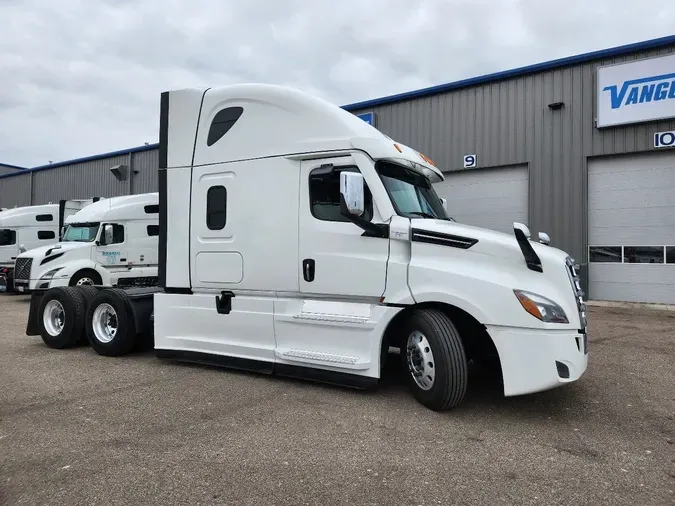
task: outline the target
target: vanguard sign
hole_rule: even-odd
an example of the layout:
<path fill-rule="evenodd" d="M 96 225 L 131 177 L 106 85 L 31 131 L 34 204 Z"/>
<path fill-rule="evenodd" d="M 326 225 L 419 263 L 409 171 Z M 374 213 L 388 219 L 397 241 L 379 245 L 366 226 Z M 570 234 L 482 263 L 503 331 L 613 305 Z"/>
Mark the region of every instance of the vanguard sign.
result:
<path fill-rule="evenodd" d="M 675 117 L 675 54 L 663 57 L 653 58 L 599 68 L 597 72 L 597 128 L 609 126 L 665 119 Z"/>

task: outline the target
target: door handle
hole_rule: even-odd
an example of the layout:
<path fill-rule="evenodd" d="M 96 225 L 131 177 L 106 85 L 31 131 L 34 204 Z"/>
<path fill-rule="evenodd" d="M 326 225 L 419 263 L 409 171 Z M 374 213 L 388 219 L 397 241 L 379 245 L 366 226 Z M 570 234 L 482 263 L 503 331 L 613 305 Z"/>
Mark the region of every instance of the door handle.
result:
<path fill-rule="evenodd" d="M 303 276 L 306 282 L 311 282 L 314 280 L 315 272 L 315 263 L 314 259 L 303 259 Z"/>

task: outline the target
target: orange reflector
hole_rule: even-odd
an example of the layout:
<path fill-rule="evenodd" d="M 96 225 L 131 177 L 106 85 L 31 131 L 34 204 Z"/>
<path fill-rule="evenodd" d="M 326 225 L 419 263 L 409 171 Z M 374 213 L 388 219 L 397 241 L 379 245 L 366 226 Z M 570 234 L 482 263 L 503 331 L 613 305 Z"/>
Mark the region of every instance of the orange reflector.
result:
<path fill-rule="evenodd" d="M 533 301 L 523 294 L 519 293 L 516 293 L 516 297 L 517 296 L 523 308 L 529 313 L 536 318 L 541 320 L 542 316 L 537 306 Z"/>
<path fill-rule="evenodd" d="M 402 149 L 395 143 L 394 144 L 395 149 L 396 149 L 401 153 L 402 153 Z"/>

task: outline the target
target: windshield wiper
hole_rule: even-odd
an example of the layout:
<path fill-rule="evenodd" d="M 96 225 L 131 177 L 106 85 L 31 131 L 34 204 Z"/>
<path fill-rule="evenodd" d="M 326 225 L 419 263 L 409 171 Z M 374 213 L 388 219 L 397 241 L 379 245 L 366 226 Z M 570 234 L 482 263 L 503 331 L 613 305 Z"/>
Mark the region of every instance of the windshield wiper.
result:
<path fill-rule="evenodd" d="M 411 214 L 427 218 L 436 219 L 441 219 L 436 216 L 426 212 L 410 212 L 407 214 Z"/>

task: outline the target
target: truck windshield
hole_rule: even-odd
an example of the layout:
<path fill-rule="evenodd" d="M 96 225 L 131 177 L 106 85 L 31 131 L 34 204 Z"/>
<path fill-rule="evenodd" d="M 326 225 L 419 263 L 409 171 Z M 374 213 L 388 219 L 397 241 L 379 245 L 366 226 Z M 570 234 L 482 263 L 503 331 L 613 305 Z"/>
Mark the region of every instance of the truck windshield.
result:
<path fill-rule="evenodd" d="M 62 241 L 65 242 L 92 242 L 96 237 L 100 223 L 88 223 L 86 224 L 74 224 L 68 225 L 64 234 Z"/>
<path fill-rule="evenodd" d="M 447 216 L 441 202 L 430 181 L 422 175 L 410 169 L 394 163 L 379 160 L 376 164 L 376 169 L 389 195 L 398 214 L 410 218 L 416 218 L 420 217 L 456 221 Z"/>

